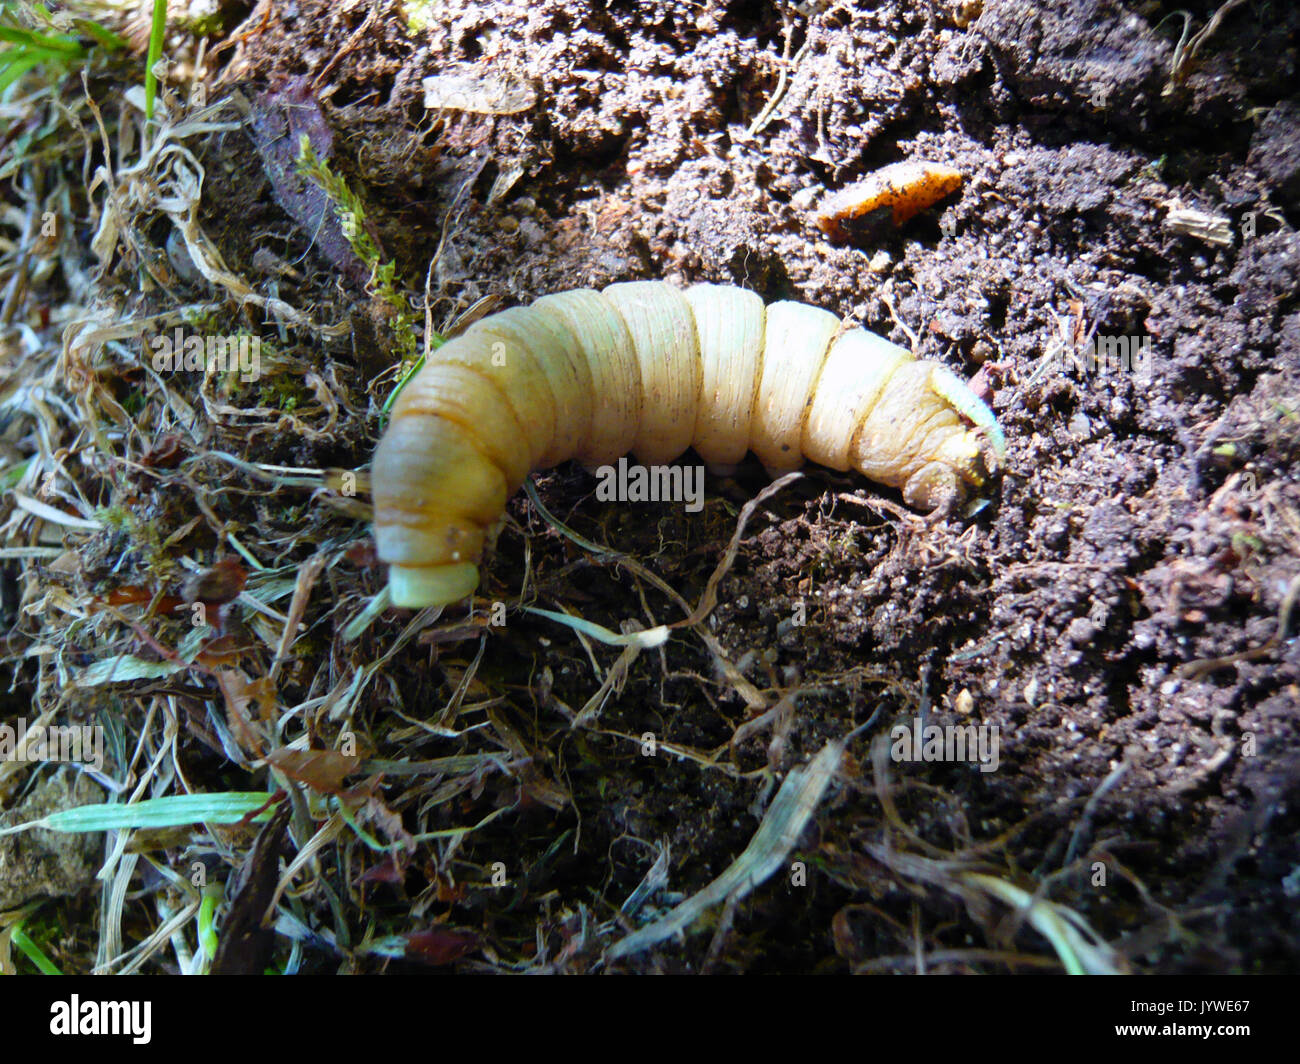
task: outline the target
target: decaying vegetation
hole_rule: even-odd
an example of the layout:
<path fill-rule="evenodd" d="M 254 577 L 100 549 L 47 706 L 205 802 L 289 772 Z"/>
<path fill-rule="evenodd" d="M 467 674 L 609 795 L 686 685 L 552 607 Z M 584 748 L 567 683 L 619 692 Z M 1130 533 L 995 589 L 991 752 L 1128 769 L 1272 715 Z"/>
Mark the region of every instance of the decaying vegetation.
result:
<path fill-rule="evenodd" d="M 678 41 L 652 61 L 719 48 L 689 88 L 653 97 L 661 120 L 634 128 L 632 104 L 583 72 L 626 43 L 630 16 L 583 11 L 592 41 L 529 25 L 558 73 L 539 84 L 509 65 L 527 15 L 506 5 L 305 5 L 298 21 L 268 5 L 217 4 L 206 14 L 6 2 L 0 10 L 0 175 L 9 197 L 0 226 L 0 601 L 7 680 L 3 720 L 101 727 L 104 766 L 79 771 L 10 754 L 0 774 L 0 969 L 107 972 L 374 970 L 405 963 L 515 972 L 600 970 L 1105 971 L 1284 968 L 1282 899 L 1295 896 L 1294 814 L 1282 808 L 1296 784 L 1297 410 L 1293 216 L 1271 202 L 1258 209 L 1264 251 L 1239 249 L 1225 204 L 1181 201 L 1209 163 L 1186 148 L 1181 191 L 1162 186 L 1163 145 L 1139 145 L 1149 165 L 1073 159 L 1064 179 L 1005 98 L 969 121 L 985 140 L 961 164 L 976 197 L 1011 136 L 1029 183 L 990 196 L 1024 215 L 964 210 L 876 249 L 823 247 L 795 179 L 829 185 L 871 168 L 847 147 L 904 123 L 891 107 L 956 130 L 945 96 L 972 63 L 1042 106 L 1076 106 L 1076 88 L 1024 70 L 1003 29 L 1014 4 L 883 5 L 879 13 L 776 5 L 756 22 L 725 4 L 642 16 Z M 933 528 L 846 476 L 716 481 L 703 514 L 599 508 L 576 468 L 540 475 L 511 509 L 491 577 L 471 611 L 388 611 L 370 540 L 366 467 L 395 392 L 426 351 L 508 299 L 667 271 L 850 307 L 880 329 L 909 318 L 1010 414 L 1011 469 L 1001 509 Z M 1046 346 L 1145 319 L 1183 328 L 1167 294 L 1201 270 L 1254 300 L 1244 319 L 1280 323 L 1231 368 L 1179 348 L 1161 356 L 1200 391 L 1144 421 L 1129 382 L 1090 393 Z M 1014 305 L 985 233 L 1030 234 L 1083 261 L 1102 203 L 1113 194 L 1116 215 L 1167 251 L 1100 249 L 1087 269 L 1148 270 L 1151 284 L 1084 289 L 1007 240 L 1000 250 L 1066 293 L 1064 316 L 1039 289 Z M 1012 782 L 891 760 L 889 724 L 916 719 L 997 723 L 1022 738 Z M 1150 33 L 1153 107 L 1200 107 L 1198 65 L 1239 42 L 1230 2 L 1190 40 Z M 881 43 L 875 111 L 851 122 L 833 79 L 888 37 L 889 19 L 933 50 L 936 82 L 919 87 Z M 1190 698 L 1192 762 L 1161 776 L 1143 756 L 1138 720 L 1167 722 L 1177 699 Z M 1186 460 L 1188 493 L 1144 527 L 1117 500 L 1176 497 L 1161 475 Z M 1205 824 L 1182 806 L 1206 794 L 1215 850 L 1171 857 L 1161 847 Z M 1253 891 L 1279 932 L 1255 951 L 1233 920 Z M 1124 469 L 1089 454 L 1109 416 L 1133 442 Z M 1249 700 L 1268 767 L 1245 761 L 1236 722 Z M 1268 888 L 1230 883 L 1248 850 Z M 947 304 L 929 270 L 981 294 Z M 1081 733 L 1098 746 L 1071 775 L 1066 754 Z M 717 217 L 697 190 L 741 205 Z M 1206 290 L 1199 321 L 1225 317 Z"/>

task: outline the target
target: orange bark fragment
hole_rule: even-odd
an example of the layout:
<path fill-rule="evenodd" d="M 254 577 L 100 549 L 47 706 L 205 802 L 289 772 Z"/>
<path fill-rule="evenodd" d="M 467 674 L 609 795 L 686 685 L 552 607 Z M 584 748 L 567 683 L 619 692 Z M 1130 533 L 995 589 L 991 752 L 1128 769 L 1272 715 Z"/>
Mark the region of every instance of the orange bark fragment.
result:
<path fill-rule="evenodd" d="M 888 165 L 865 178 L 827 197 L 818 210 L 815 221 L 832 240 L 843 241 L 850 239 L 851 233 L 844 223 L 888 208 L 894 226 L 900 226 L 917 214 L 946 198 L 961 187 L 963 175 L 953 168 L 939 164 L 919 161 L 906 161 Z"/>

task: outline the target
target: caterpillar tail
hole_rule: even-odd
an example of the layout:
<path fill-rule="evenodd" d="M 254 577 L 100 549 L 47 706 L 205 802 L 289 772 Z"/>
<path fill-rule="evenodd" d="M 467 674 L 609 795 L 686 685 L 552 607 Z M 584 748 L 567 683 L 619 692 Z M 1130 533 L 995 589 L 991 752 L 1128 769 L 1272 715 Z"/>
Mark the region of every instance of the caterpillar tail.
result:
<path fill-rule="evenodd" d="M 391 605 L 403 608 L 423 608 L 433 606 L 445 606 L 465 598 L 477 588 L 480 579 L 478 566 L 470 563 L 455 563 L 446 565 L 420 566 L 391 565 L 389 569 L 388 586 Z"/>

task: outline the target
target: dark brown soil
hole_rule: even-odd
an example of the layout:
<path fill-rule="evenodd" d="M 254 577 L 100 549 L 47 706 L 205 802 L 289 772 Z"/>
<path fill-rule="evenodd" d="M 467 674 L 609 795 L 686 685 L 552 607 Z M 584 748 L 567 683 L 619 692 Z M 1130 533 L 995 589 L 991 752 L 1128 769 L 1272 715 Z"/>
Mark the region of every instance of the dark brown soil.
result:
<path fill-rule="evenodd" d="M 1300 972 L 1300 644 L 1278 622 L 1300 579 L 1300 168 L 1295 7 L 1249 3 L 1233 11 L 1171 82 L 1181 20 L 1167 5 L 1081 0 L 842 4 L 485 2 L 436 4 L 430 29 L 408 37 L 392 5 L 284 4 L 221 61 L 264 125 L 292 101 L 319 109 L 332 137 L 332 161 L 366 200 L 376 237 L 413 293 L 429 269 L 435 328 L 488 294 L 514 305 L 553 291 L 639 278 L 733 283 L 840 312 L 922 353 L 986 383 L 1009 442 L 1008 468 L 982 512 L 925 528 L 871 503 L 887 490 L 815 468 L 755 516 L 708 627 L 769 703 L 802 687 L 792 719 L 728 747 L 734 730 L 753 714 L 694 634 L 640 656 L 591 729 L 569 728 L 619 652 L 581 646 L 570 630 L 513 609 L 482 651 L 458 729 L 489 722 L 488 739 L 408 738 L 401 755 L 426 758 L 522 744 L 528 770 L 487 773 L 427 821 L 405 779 L 381 784 L 411 832 L 472 824 L 502 805 L 510 810 L 454 847 L 422 848 L 401 882 L 366 887 L 367 905 L 400 934 L 434 923 L 474 933 L 462 967 L 524 964 L 588 971 L 617 936 L 616 911 L 667 846 L 667 883 L 629 928 L 718 876 L 752 838 L 775 780 L 879 711 L 873 734 L 924 711 L 936 722 L 998 725 L 1002 764 L 987 774 L 962 764 L 892 765 L 897 813 L 922 841 L 904 842 L 882 808 L 866 739 L 857 740 L 796 853 L 809 867 L 806 887 L 775 877 L 737 905 L 729 935 L 692 934 L 618 965 L 636 971 L 914 970 L 916 940 L 952 956 L 933 970 L 1007 971 L 990 950 L 1052 956 L 1045 942 L 880 858 L 882 844 L 974 863 L 1077 911 L 1140 972 Z M 347 429 L 320 441 L 266 434 L 245 455 L 286 465 L 361 468 L 381 425 L 363 384 L 392 362 L 377 310 L 348 272 L 345 245 L 314 238 L 275 179 L 274 150 L 243 131 L 206 140 L 203 223 L 236 273 L 264 282 L 253 255 L 268 247 L 305 275 L 279 284 L 282 298 L 351 325 L 350 336 L 318 343 L 349 395 Z M 581 535 L 631 555 L 695 604 L 726 547 L 739 507 L 766 482 L 756 463 L 710 485 L 703 514 L 672 505 L 602 506 L 587 472 L 570 465 L 536 478 L 544 505 Z M 648 626 L 682 617 L 660 592 L 569 544 L 520 496 L 480 593 L 514 606 L 528 567 L 539 607 L 567 609 L 614 630 L 628 617 Z M 869 243 L 831 246 L 812 222 L 821 196 L 903 158 L 933 159 L 965 173 L 957 200 Z M 397 757 L 395 710 L 431 720 L 455 693 L 480 645 L 477 640 L 398 651 L 353 721 L 381 757 Z M 464 64 L 533 85 L 537 104 L 515 115 L 431 114 L 422 107 L 421 78 Z M 1149 376 L 1043 363 L 1072 320 L 1102 335 L 1151 337 Z M 1230 240 L 1216 244 L 1170 228 L 1177 207 L 1228 219 Z M 374 661 L 410 616 L 390 612 L 361 638 Z M 286 706 L 301 702 L 319 662 L 308 656 L 280 691 Z M 645 733 L 699 757 L 642 756 L 634 740 Z M 777 91 L 783 51 L 790 57 L 778 104 L 761 128 L 749 129 Z M 1202 28 L 1218 4 L 1182 5 Z M 373 593 L 381 575 L 362 566 L 357 577 Z M 500 860 L 511 887 L 489 883 Z M 518 173 L 493 203 L 494 181 Z M 358 937 L 372 916 L 350 913 Z"/>

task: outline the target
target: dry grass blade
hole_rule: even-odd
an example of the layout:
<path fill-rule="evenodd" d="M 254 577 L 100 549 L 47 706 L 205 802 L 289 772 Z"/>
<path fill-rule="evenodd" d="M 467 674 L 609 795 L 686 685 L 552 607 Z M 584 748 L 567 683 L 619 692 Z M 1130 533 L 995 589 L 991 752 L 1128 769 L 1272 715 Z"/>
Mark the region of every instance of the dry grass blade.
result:
<path fill-rule="evenodd" d="M 791 771 L 777 793 L 747 848 L 717 879 L 655 922 L 627 936 L 609 948 L 604 956 L 607 963 L 637 953 L 686 930 L 709 908 L 732 899 L 740 900 L 775 873 L 796 845 L 839 766 L 845 750 L 845 741 L 829 741 L 808 766 Z"/>

